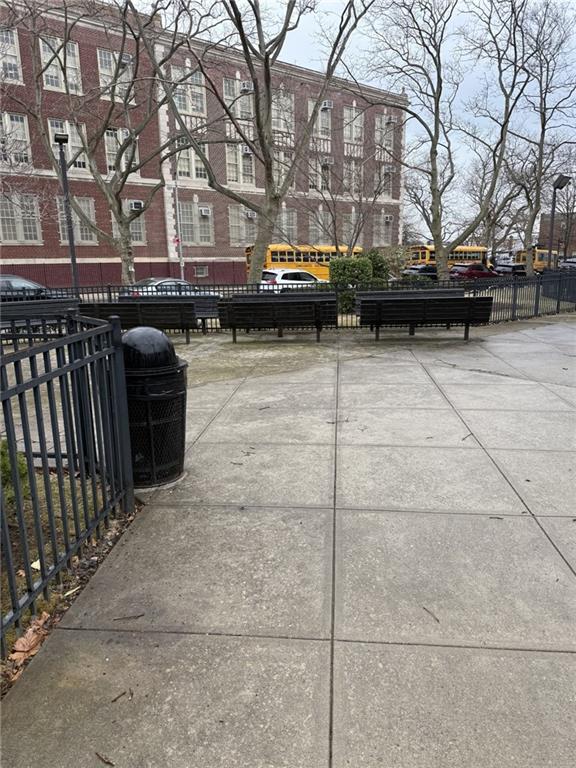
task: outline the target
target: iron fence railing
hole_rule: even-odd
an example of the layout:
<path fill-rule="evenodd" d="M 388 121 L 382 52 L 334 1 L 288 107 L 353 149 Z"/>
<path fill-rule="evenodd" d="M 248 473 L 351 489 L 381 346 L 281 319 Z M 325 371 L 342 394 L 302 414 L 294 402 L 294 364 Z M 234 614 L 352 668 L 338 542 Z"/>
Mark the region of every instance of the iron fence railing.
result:
<path fill-rule="evenodd" d="M 120 326 L 118 321 L 102 322 L 78 315 L 69 315 L 63 322 L 62 318 L 14 330 L 14 326 L 3 328 L 0 367 L 1 398 L 3 417 L 1 440 L 2 488 L 1 505 L 2 653 L 5 649 L 6 634 L 13 630 L 19 632 L 27 616 L 35 613 L 41 598 L 48 599 L 52 588 L 88 540 L 98 536 L 118 507 L 130 512 L 134 503 L 127 408 Z"/>

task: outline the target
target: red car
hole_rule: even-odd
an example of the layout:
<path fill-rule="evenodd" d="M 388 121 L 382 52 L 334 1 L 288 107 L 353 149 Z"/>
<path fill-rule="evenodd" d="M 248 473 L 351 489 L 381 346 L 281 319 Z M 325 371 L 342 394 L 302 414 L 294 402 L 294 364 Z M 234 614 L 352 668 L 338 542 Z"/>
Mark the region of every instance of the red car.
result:
<path fill-rule="evenodd" d="M 498 274 L 481 263 L 474 263 L 472 264 L 457 264 L 452 267 L 450 271 L 450 279 L 466 280 L 490 278 L 499 278 Z"/>

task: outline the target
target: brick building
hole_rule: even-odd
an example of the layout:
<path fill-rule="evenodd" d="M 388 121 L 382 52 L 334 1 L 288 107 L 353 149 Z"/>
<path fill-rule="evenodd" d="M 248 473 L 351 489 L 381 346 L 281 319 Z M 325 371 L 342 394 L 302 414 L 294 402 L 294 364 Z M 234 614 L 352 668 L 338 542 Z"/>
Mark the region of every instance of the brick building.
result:
<path fill-rule="evenodd" d="M 552 243 L 553 250 L 557 251 L 561 258 L 576 256 L 576 210 L 567 214 L 562 212 L 556 211 L 555 216 Z M 542 214 L 540 219 L 539 238 L 539 243 L 543 247 L 547 248 L 549 243 L 550 223 L 550 214 Z"/>
<path fill-rule="evenodd" d="M 113 173 L 115 148 L 122 139 L 124 125 L 107 123 L 108 131 L 101 131 L 102 122 L 108 119 L 111 99 L 105 90 L 120 55 L 139 70 L 138 82 L 154 81 L 152 65 L 140 51 L 137 62 L 134 41 L 126 41 L 103 14 L 79 18 L 66 34 L 66 66 L 48 66 L 39 77 L 33 65 L 54 50 L 63 34 L 63 19 L 57 8 L 44 16 L 41 34 L 24 24 L 0 26 L 0 56 L 2 60 L 3 194 L 0 203 L 1 270 L 29 277 L 50 285 L 64 285 L 70 282 L 70 267 L 60 185 L 50 152 L 57 152 L 52 137 L 59 132 L 70 135 L 67 151 L 74 153 L 78 145 L 75 125 L 67 119 L 70 96 L 83 105 L 81 129 L 89 142 L 99 131 L 103 133 L 90 158 L 80 152 L 69 171 L 71 193 L 100 230 L 114 233 L 109 203 L 94 180 L 94 174 Z M 400 108 L 404 99 L 364 86 L 360 91 L 347 81 L 333 80 L 277 223 L 277 240 L 295 243 L 347 243 L 355 227 L 359 234 L 357 243 L 365 248 L 398 243 L 402 225 L 402 183 L 401 162 L 404 140 Z M 180 260 L 183 256 L 185 277 L 195 282 L 241 282 L 245 280 L 244 247 L 254 241 L 256 223 L 253 211 L 209 187 L 207 170 L 193 149 L 186 149 L 161 165 L 154 149 L 167 143 L 178 129 L 171 109 L 164 103 L 138 137 L 138 158 L 152 158 L 131 175 L 122 193 L 123 205 L 139 207 L 156 188 L 150 207 L 130 225 L 137 277 L 180 274 Z M 220 49 L 205 60 L 204 73 L 193 76 L 175 97 L 184 119 L 204 132 L 206 152 L 219 182 L 258 202 L 263 193 L 263 168 L 245 145 L 235 140 L 220 103 L 231 104 L 248 131 L 254 107 L 244 60 L 233 49 Z M 287 161 L 322 86 L 322 75 L 311 70 L 280 63 L 274 69 L 277 99 L 272 111 L 275 156 L 280 174 L 284 157 Z M 114 246 L 75 217 L 75 230 L 80 279 L 83 284 L 120 281 L 120 259 Z M 130 121 L 146 120 L 147 97 L 136 84 L 131 104 Z M 173 79 L 179 67 L 191 67 L 184 54 L 171 62 Z M 34 99 L 41 99 L 41 118 L 34 106 Z"/>

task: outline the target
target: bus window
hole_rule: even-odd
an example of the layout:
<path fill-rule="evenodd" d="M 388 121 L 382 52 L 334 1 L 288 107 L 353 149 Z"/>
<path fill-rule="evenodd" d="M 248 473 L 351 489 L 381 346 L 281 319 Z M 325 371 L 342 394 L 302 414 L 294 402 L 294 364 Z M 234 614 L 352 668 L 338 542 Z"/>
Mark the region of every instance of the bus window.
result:
<path fill-rule="evenodd" d="M 287 256 L 285 251 L 279 251 L 278 254 L 278 261 L 281 263 L 286 263 L 287 259 Z"/>
<path fill-rule="evenodd" d="M 305 263 L 309 263 L 310 259 L 310 254 L 307 252 L 302 252 L 300 255 L 300 260 Z"/>
<path fill-rule="evenodd" d="M 291 262 L 298 261 L 297 257 L 295 260 L 295 256 L 293 251 L 287 251 L 286 254 L 286 258 L 287 262 Z"/>
<path fill-rule="evenodd" d="M 271 261 L 275 263 L 278 263 L 279 261 L 279 254 L 276 252 L 272 252 L 271 255 Z"/>

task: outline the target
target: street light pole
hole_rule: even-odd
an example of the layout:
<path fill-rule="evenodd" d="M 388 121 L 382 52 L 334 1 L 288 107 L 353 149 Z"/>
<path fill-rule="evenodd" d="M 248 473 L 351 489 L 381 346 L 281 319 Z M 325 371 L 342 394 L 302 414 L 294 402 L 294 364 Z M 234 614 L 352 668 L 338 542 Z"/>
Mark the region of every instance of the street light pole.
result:
<path fill-rule="evenodd" d="M 68 135 L 57 133 L 54 137 L 54 141 L 59 145 L 59 156 L 61 175 L 62 187 L 64 195 L 64 206 L 67 229 L 69 250 L 72 274 L 72 280 L 74 291 L 78 293 L 79 285 L 78 270 L 76 258 L 75 244 L 73 223 L 70 202 L 70 197 L 67 170 L 67 163 L 64 150 L 64 146 L 68 143 Z"/>
<path fill-rule="evenodd" d="M 552 203 L 548 244 L 548 250 L 547 265 L 550 269 L 552 260 L 552 247 L 554 230 L 556 199 L 557 191 L 565 188 L 571 182 L 571 177 L 561 174 L 560 173 L 553 183 L 553 192 Z"/>

